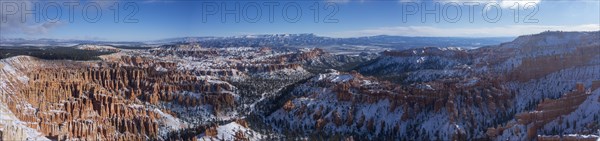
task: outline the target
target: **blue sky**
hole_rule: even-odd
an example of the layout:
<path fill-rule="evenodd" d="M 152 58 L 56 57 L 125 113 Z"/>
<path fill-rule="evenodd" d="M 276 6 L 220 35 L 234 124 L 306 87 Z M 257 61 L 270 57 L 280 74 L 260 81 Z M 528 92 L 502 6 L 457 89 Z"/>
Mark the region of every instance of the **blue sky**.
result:
<path fill-rule="evenodd" d="M 176 37 L 199 36 L 229 36 L 255 34 L 296 33 L 314 33 L 321 36 L 344 37 L 383 35 L 418 36 L 469 37 L 502 37 L 536 33 L 548 30 L 581 31 L 600 31 L 600 0 L 527 0 L 523 1 L 505 0 L 472 0 L 468 1 L 450 0 L 327 0 L 301 1 L 205 1 L 183 0 L 160 1 L 156 0 L 134 1 L 112 0 L 94 0 L 78 1 L 72 0 L 50 1 L 24 0 L 15 1 L 3 0 L 0 4 L 0 37 L 5 38 L 24 38 L 35 39 L 40 38 L 127 41 L 144 41 Z M 115 22 L 115 2 L 119 5 L 117 22 Z M 22 14 L 34 12 L 40 20 L 35 22 L 33 14 Z M 69 14 L 69 5 L 77 4 Z M 518 4 L 518 16 L 514 15 Z M 101 13 L 100 18 L 95 19 L 97 13 Z M 503 13 L 496 18 L 498 12 Z M 68 17 L 74 18 L 71 22 Z M 437 15 L 439 22 L 435 20 Z"/>

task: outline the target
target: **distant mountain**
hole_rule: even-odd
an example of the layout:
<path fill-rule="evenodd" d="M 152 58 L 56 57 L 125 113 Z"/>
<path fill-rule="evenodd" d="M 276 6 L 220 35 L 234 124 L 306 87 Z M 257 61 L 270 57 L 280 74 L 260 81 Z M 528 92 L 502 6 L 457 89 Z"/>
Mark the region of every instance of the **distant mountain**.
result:
<path fill-rule="evenodd" d="M 125 45 L 129 46 L 136 45 L 146 45 L 146 43 L 140 42 L 130 42 L 108 41 L 104 41 L 86 40 L 82 40 L 60 39 L 48 39 L 44 38 L 40 39 L 34 39 L 12 38 L 0 38 L 0 46 L 59 46 L 64 47 L 69 46 L 73 46 L 81 44 L 94 44 L 99 45 L 103 44 L 108 45 L 116 45 L 114 46 Z"/>
<path fill-rule="evenodd" d="M 500 37 L 478 38 L 446 37 L 417 37 L 395 36 L 389 36 L 385 35 L 364 37 L 348 38 L 336 38 L 317 36 L 313 34 L 273 34 L 271 35 L 253 35 L 226 37 L 192 37 L 172 39 L 170 41 L 177 41 L 181 43 L 189 43 L 191 42 L 198 43 L 206 47 L 215 47 L 219 48 L 224 47 L 239 47 L 243 46 L 248 47 L 258 47 L 262 46 L 275 47 L 325 47 L 348 46 L 370 46 L 395 49 L 407 49 L 411 48 L 432 46 L 435 47 L 456 47 L 473 48 L 490 45 L 494 45 L 512 40 L 514 37 Z"/>
<path fill-rule="evenodd" d="M 171 38 L 151 41 L 139 42 L 120 42 L 104 41 L 82 40 L 39 39 L 35 40 L 23 39 L 0 39 L 0 45 L 5 46 L 70 46 L 78 44 L 99 44 L 122 45 L 154 45 L 177 44 L 197 43 L 205 47 L 217 48 L 232 47 L 263 47 L 282 48 L 286 47 L 299 48 L 309 47 L 330 48 L 338 48 L 342 47 L 349 48 L 360 46 L 375 48 L 396 49 L 407 49 L 421 47 L 454 47 L 473 48 L 491 45 L 495 45 L 515 39 L 511 37 L 470 38 L 454 37 L 420 37 L 390 36 L 384 35 L 376 36 L 349 38 L 335 38 L 319 36 L 312 34 L 266 34 L 264 35 L 248 35 L 225 37 L 191 37 Z"/>

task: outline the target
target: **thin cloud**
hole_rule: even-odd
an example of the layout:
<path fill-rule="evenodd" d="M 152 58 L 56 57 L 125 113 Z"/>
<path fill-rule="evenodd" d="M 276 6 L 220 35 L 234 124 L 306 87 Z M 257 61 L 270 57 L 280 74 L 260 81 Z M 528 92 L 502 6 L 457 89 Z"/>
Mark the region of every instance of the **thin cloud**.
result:
<path fill-rule="evenodd" d="M 21 34 L 30 36 L 34 36 L 43 35 L 48 33 L 57 27 L 64 25 L 63 23 L 59 21 L 53 22 L 49 22 L 42 18 L 38 21 L 35 20 L 33 16 L 27 16 L 24 21 L 21 16 L 12 16 L 2 15 L 2 19 L 0 19 L 1 24 L 0 25 L 0 30 L 3 32 L 0 32 L 0 36 L 9 37 L 9 35 L 16 35 Z M 37 3 L 57 3 L 61 4 L 64 2 L 74 2 L 74 0 L 49 1 L 34 0 L 20 0 L 18 6 L 23 6 L 27 9 L 33 9 L 33 6 Z"/>
<path fill-rule="evenodd" d="M 1 24 L 0 25 L 0 36 L 4 37 L 9 37 L 13 35 L 18 35 L 37 36 L 47 34 L 57 27 L 67 25 L 67 24 L 59 21 L 53 22 L 49 22 L 42 18 L 40 21 L 36 21 L 33 16 L 29 16 L 23 21 L 20 16 L 9 16 L 1 15 L 3 16 L 0 20 Z M 18 6 L 24 5 L 26 9 L 33 9 L 34 4 L 40 4 L 57 3 L 61 5 L 68 2 L 79 2 L 79 4 L 84 4 L 95 3 L 99 5 L 101 9 L 107 9 L 115 3 L 122 2 L 122 0 L 91 0 L 87 1 L 67 0 L 20 0 Z M 142 2 L 150 2 L 154 0 L 146 0 Z"/>
<path fill-rule="evenodd" d="M 384 35 L 407 36 L 419 36 L 442 37 L 502 37 L 515 36 L 538 33 L 549 30 L 556 31 L 600 31 L 600 24 L 584 24 L 586 25 L 565 26 L 543 25 L 515 25 L 498 27 L 460 28 L 447 28 L 427 26 L 407 26 L 385 27 L 370 29 L 351 31 L 347 31 L 330 33 L 326 36 L 339 37 L 354 37 L 367 36 Z"/>
<path fill-rule="evenodd" d="M 462 5 L 479 5 L 484 6 L 488 4 L 492 4 L 500 6 L 500 7 L 505 9 L 513 7 L 517 4 L 521 7 L 525 6 L 526 5 L 530 5 L 534 6 L 539 4 L 542 0 L 432 0 L 434 1 L 428 0 L 399 0 L 400 3 L 406 3 L 411 2 L 415 3 L 424 2 L 434 2 L 442 4 L 453 3 L 459 4 Z M 485 8 L 489 10 L 491 8 Z"/>
<path fill-rule="evenodd" d="M 502 8 L 508 8 L 513 7 L 518 4 L 521 7 L 529 6 L 533 6 L 537 5 L 542 1 L 540 0 L 502 0 L 504 1 L 500 1 L 499 3 Z"/>
<path fill-rule="evenodd" d="M 41 24 L 36 25 L 22 26 L 21 27 L 22 32 L 26 34 L 31 35 L 46 34 L 50 32 L 50 30 L 54 29 L 54 28 L 59 26 L 63 24 L 60 22 L 46 22 Z"/>

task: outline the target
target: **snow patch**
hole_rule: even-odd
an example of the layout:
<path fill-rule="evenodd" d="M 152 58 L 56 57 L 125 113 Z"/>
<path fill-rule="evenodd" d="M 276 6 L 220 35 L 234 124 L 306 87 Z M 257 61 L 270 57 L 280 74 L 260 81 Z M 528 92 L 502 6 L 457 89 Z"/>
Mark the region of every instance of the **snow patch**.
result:
<path fill-rule="evenodd" d="M 203 141 L 207 140 L 210 141 L 214 139 L 230 141 L 235 140 L 235 134 L 238 132 L 243 132 L 246 138 L 250 140 L 260 140 L 264 136 L 235 122 L 232 122 L 227 124 L 217 127 L 217 133 L 216 137 L 212 137 L 206 136 L 203 134 L 198 137 L 198 140 L 202 140 Z"/>
<path fill-rule="evenodd" d="M 180 121 L 176 118 L 169 114 L 164 113 L 160 110 L 158 109 L 154 109 L 154 113 L 155 112 L 162 116 L 162 117 L 163 118 L 159 119 L 160 123 L 163 123 L 162 126 L 159 131 L 161 135 L 167 135 L 168 133 L 168 132 L 177 130 L 182 129 L 186 127 L 186 124 Z"/>
<path fill-rule="evenodd" d="M 43 134 L 34 129 L 28 127 L 13 114 L 3 103 L 0 103 L 0 131 L 7 130 L 4 128 L 8 128 L 10 127 L 14 129 L 21 130 L 26 140 L 46 141 L 50 141 L 50 140 L 46 138 Z M 14 131 L 18 133 L 20 132 L 18 131 Z M 13 135 L 8 135 L 11 136 L 15 136 Z"/>
<path fill-rule="evenodd" d="M 347 74 L 343 74 L 345 75 L 341 75 L 333 76 L 331 79 L 332 82 L 337 82 L 335 83 L 342 82 L 346 82 L 354 78 L 352 77 L 354 76 Z"/>

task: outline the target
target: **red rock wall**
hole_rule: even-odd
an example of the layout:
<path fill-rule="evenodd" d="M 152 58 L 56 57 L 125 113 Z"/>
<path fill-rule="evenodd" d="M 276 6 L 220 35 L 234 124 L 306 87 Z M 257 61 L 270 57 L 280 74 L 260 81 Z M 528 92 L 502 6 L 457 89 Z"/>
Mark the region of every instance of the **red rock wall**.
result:
<path fill-rule="evenodd" d="M 229 84 L 209 83 L 205 80 L 200 80 L 190 72 L 175 71 L 171 69 L 166 72 L 159 72 L 154 69 L 157 65 L 167 68 L 175 68 L 174 63 L 160 62 L 138 57 L 123 57 L 121 62 L 111 63 L 82 63 L 72 62 L 60 67 L 49 65 L 45 67 L 26 69 L 29 78 L 28 86 L 18 89 L 16 94 L 2 98 L 13 113 L 28 126 L 37 130 L 51 139 L 63 140 L 68 139 L 101 140 L 148 140 L 157 138 L 159 124 L 157 119 L 162 117 L 152 109 L 144 108 L 144 103 L 157 104 L 161 102 L 175 102 L 187 106 L 194 106 L 206 104 L 211 104 L 217 113 L 220 109 L 234 107 L 235 99 L 231 94 L 225 92 L 234 90 Z M 181 94 L 182 90 L 197 93 L 185 95 Z"/>
<path fill-rule="evenodd" d="M 575 91 L 571 92 L 560 98 L 555 100 L 551 99 L 546 99 L 537 105 L 536 110 L 531 112 L 520 113 L 514 116 L 519 124 L 524 125 L 528 125 L 532 124 L 528 129 L 527 134 L 529 139 L 534 139 L 538 136 L 537 131 L 546 124 L 560 117 L 561 116 L 566 115 L 576 110 L 580 104 L 582 104 L 587 98 L 590 95 L 584 91 L 583 84 L 580 83 L 575 86 Z M 494 137 L 502 133 L 504 129 L 511 128 L 515 124 L 510 124 L 505 126 L 496 128 L 489 128 L 487 131 L 487 136 Z M 546 138 L 545 139 L 551 140 L 554 138 Z"/>
<path fill-rule="evenodd" d="M 557 55 L 544 56 L 540 56 L 535 58 L 526 58 L 522 61 L 521 65 L 517 67 L 508 75 L 511 80 L 517 80 L 522 82 L 534 79 L 540 78 L 554 72 L 567 68 L 571 67 L 584 65 L 586 64 L 597 55 L 597 51 L 598 46 L 589 46 L 585 47 L 581 47 L 577 48 L 573 53 L 569 53 Z"/>

